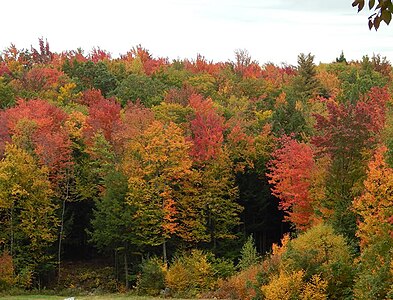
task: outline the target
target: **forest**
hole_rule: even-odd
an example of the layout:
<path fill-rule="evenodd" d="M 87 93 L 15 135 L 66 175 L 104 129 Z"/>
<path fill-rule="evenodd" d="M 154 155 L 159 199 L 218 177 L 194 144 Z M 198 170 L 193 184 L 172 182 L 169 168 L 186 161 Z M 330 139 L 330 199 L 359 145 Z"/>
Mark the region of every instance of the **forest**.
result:
<path fill-rule="evenodd" d="M 236 299 L 393 299 L 393 71 L 389 60 L 378 55 L 364 56 L 361 61 L 347 60 L 342 52 L 333 62 L 315 64 L 313 54 L 299 54 L 297 65 L 259 64 L 244 50 L 236 50 L 233 60 L 216 63 L 199 54 L 195 59 L 170 59 L 155 57 L 140 45 L 114 59 L 108 51 L 96 48 L 87 53 L 80 49 L 58 53 L 52 52 L 46 40 L 40 38 L 36 47 L 20 50 L 13 44 L 0 53 L 0 294 L 15 290 L 66 290 L 74 292 L 134 292 L 142 295 Z"/>

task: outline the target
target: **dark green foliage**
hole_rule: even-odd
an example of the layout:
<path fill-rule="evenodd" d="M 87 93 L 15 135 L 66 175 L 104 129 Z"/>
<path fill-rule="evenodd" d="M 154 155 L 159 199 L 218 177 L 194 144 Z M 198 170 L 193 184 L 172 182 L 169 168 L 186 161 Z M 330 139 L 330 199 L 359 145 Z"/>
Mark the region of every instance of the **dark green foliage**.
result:
<path fill-rule="evenodd" d="M 332 64 L 328 65 L 327 70 L 337 75 L 341 84 L 341 92 L 338 96 L 338 102 L 355 104 L 361 97 L 363 95 L 370 91 L 371 87 L 382 87 L 386 85 L 388 81 L 388 78 L 375 70 L 375 64 L 366 56 L 364 56 L 360 64 Z"/>
<path fill-rule="evenodd" d="M 160 80 L 149 77 L 146 75 L 131 74 L 124 80 L 123 80 L 112 94 L 118 97 L 124 107 L 129 101 L 136 102 L 139 100 L 143 105 L 147 107 L 151 107 L 160 103 L 163 99 L 163 94 L 165 86 Z"/>
<path fill-rule="evenodd" d="M 343 51 L 342 51 L 339 57 L 336 58 L 336 62 L 339 63 L 343 63 L 347 64 L 347 61 L 344 55 Z"/>
<path fill-rule="evenodd" d="M 0 77 L 0 109 L 5 109 L 11 107 L 15 104 L 15 95 L 13 89 L 10 85 L 7 85 L 3 77 Z"/>
<path fill-rule="evenodd" d="M 108 174 L 105 178 L 105 182 L 106 190 L 103 197 L 97 198 L 93 215 L 93 219 L 91 221 L 93 231 L 91 233 L 91 239 L 98 248 L 103 251 L 109 251 L 121 246 L 125 243 L 129 243 L 132 239 L 132 227 L 131 220 L 133 212 L 132 207 L 125 202 L 125 198 L 127 191 L 127 181 L 124 175 L 115 171 Z"/>
<path fill-rule="evenodd" d="M 158 296 L 165 287 L 165 280 L 164 267 L 162 261 L 156 257 L 151 257 L 153 258 L 143 259 L 141 266 L 141 271 L 137 279 L 137 283 L 136 287 L 138 294 L 145 295 L 154 296 Z"/>
<path fill-rule="evenodd" d="M 108 68 L 104 62 L 95 63 L 91 61 L 83 62 L 79 62 L 76 60 L 71 61 L 67 60 L 63 66 L 63 70 L 77 85 L 78 91 L 81 91 L 89 89 L 99 89 L 105 97 L 116 88 L 117 84 L 118 84 L 115 76 L 111 74 Z"/>
<path fill-rule="evenodd" d="M 310 53 L 306 55 L 302 52 L 298 57 L 298 75 L 294 79 L 294 84 L 295 90 L 299 95 L 302 99 L 307 100 L 314 95 L 318 94 L 321 88 L 320 84 L 316 76 L 317 72 L 316 70 L 316 66 L 314 62 L 314 56 Z"/>
<path fill-rule="evenodd" d="M 217 257 L 212 253 L 207 253 L 208 260 L 212 267 L 213 271 L 213 276 L 218 279 L 219 278 L 223 278 L 223 279 L 227 278 L 231 276 L 235 273 L 236 269 L 232 260 L 230 259 Z"/>
<path fill-rule="evenodd" d="M 289 135 L 293 133 L 297 138 L 301 138 L 301 136 L 308 136 L 311 131 L 310 125 L 309 127 L 306 120 L 306 107 L 301 104 L 293 90 L 288 90 L 286 98 L 286 103 L 279 107 L 277 107 L 273 114 L 272 120 L 273 124 L 273 132 L 278 136 L 285 134 Z"/>
<path fill-rule="evenodd" d="M 316 97 L 322 93 L 322 88 L 320 83 L 316 76 L 317 72 L 314 62 L 314 56 L 310 54 L 306 55 L 302 53 L 298 57 L 298 74 L 294 77 L 291 85 L 284 88 L 283 90 L 285 97 L 284 102 L 277 106 L 275 108 L 273 116 L 273 130 L 277 135 L 288 134 L 286 135 L 294 134 L 299 139 L 303 139 L 311 135 L 312 131 L 312 124 L 310 124 L 311 112 L 310 104 L 309 100 Z"/>

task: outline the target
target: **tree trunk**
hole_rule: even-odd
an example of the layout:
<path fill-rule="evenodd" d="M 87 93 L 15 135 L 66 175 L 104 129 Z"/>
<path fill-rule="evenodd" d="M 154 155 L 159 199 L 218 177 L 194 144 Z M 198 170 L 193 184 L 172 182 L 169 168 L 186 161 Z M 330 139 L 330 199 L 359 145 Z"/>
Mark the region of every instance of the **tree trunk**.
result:
<path fill-rule="evenodd" d="M 59 236 L 58 251 L 58 283 L 60 283 L 61 271 L 61 253 L 62 241 L 64 225 L 64 217 L 65 211 L 66 201 L 64 198 L 62 206 L 61 223 Z"/>
<path fill-rule="evenodd" d="M 69 176 L 67 173 L 66 190 L 66 194 L 64 199 L 63 200 L 62 207 L 61 222 L 59 235 L 58 252 L 58 283 L 60 283 L 61 273 L 61 251 L 63 234 L 64 226 L 64 217 L 65 213 L 66 201 L 68 200 L 69 194 Z"/>
<path fill-rule="evenodd" d="M 14 240 L 13 223 L 13 206 L 12 204 L 10 215 L 10 254 L 12 258 L 13 256 Z"/>
<path fill-rule="evenodd" d="M 124 264 L 125 280 L 125 286 L 127 290 L 129 289 L 128 274 L 128 269 L 127 252 L 127 247 L 124 247 Z"/>
<path fill-rule="evenodd" d="M 167 250 L 166 245 L 166 241 L 164 238 L 163 247 L 163 260 L 166 267 L 167 264 Z"/>

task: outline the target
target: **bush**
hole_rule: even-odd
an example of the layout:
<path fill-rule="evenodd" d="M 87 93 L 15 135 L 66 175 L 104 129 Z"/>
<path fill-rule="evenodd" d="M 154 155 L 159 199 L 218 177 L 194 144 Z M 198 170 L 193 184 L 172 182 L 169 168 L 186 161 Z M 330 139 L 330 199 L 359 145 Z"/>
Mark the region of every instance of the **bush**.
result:
<path fill-rule="evenodd" d="M 312 276 L 320 274 L 321 278 L 328 283 L 327 292 L 330 299 L 343 299 L 351 296 L 354 276 L 351 253 L 343 236 L 334 233 L 332 227 L 321 224 L 312 228 L 295 239 L 290 241 L 285 252 L 282 256 L 281 270 L 287 272 L 293 272 L 304 271 L 304 280 L 308 282 L 311 280 Z"/>
<path fill-rule="evenodd" d="M 213 270 L 214 278 L 217 279 L 225 279 L 231 276 L 235 273 L 236 269 L 232 260 L 223 258 L 218 258 L 213 255 L 214 254 L 209 254 L 211 255 L 208 255 L 208 260 Z"/>
<path fill-rule="evenodd" d="M 293 272 L 289 274 L 282 272 L 277 276 L 273 277 L 268 285 L 265 285 L 261 288 L 266 300 L 274 300 L 278 299 L 283 300 L 299 299 L 300 297 L 301 289 L 303 284 L 303 280 L 304 272 L 302 271 L 296 271 L 298 272 Z"/>
<path fill-rule="evenodd" d="M 392 292 L 393 284 L 393 240 L 387 233 L 386 236 L 381 238 L 376 242 L 363 249 L 359 260 L 358 271 L 358 275 L 355 283 L 354 292 L 356 299 L 393 299 L 392 295 L 388 294 Z"/>
<path fill-rule="evenodd" d="M 116 280 L 114 269 L 111 267 L 102 267 L 97 265 L 83 264 L 63 264 L 63 267 L 61 280 L 57 288 L 60 290 L 66 290 L 72 293 L 89 293 L 116 292 L 123 288 Z"/>
<path fill-rule="evenodd" d="M 252 235 L 250 235 L 245 243 L 242 248 L 241 253 L 241 257 L 239 263 L 239 269 L 244 270 L 253 265 L 258 263 L 259 261 L 259 257 L 256 248 L 254 240 Z"/>
<path fill-rule="evenodd" d="M 309 282 L 304 282 L 304 271 L 298 271 L 287 274 L 283 271 L 278 275 L 273 277 L 269 283 L 269 284 L 262 286 L 261 290 L 262 290 L 264 297 L 263 299 L 270 300 L 274 300 L 278 299 L 283 300 L 297 299 L 302 300 L 327 300 L 326 288 L 327 290 L 327 282 L 321 279 L 319 275 L 313 275 Z"/>
<path fill-rule="evenodd" d="M 152 296 L 156 296 L 160 294 L 161 290 L 165 289 L 165 269 L 160 258 L 154 257 L 144 260 L 141 265 L 141 272 L 138 276 L 136 289 L 137 287 L 138 294 L 148 295 Z"/>
<path fill-rule="evenodd" d="M 326 300 L 327 296 L 326 292 L 328 283 L 324 280 L 318 275 L 313 275 L 310 281 L 306 283 L 303 287 L 301 298 L 303 300 Z"/>
<path fill-rule="evenodd" d="M 285 235 L 281 242 L 282 246 L 273 245 L 273 253 L 269 255 L 259 264 L 254 264 L 234 275 L 226 280 L 220 280 L 218 285 L 219 287 L 213 295 L 218 298 L 251 300 L 262 299 L 263 295 L 260 287 L 269 283 L 271 277 L 277 275 L 279 272 L 279 268 L 281 261 L 281 257 L 284 252 L 289 241 L 289 236 Z"/>
<path fill-rule="evenodd" d="M 219 286 L 217 290 L 214 294 L 215 297 L 222 299 L 237 299 L 248 300 L 255 299 L 258 295 L 257 289 L 259 289 L 258 276 L 262 271 L 262 265 L 254 265 L 244 270 L 243 270 L 231 277 L 226 280 L 219 280 L 218 285 Z"/>
<path fill-rule="evenodd" d="M 34 274 L 31 266 L 26 266 L 20 270 L 19 271 L 15 279 L 16 282 L 18 287 L 26 289 L 31 288 L 33 281 L 33 276 Z"/>
<path fill-rule="evenodd" d="M 166 285 L 174 296 L 189 297 L 193 297 L 203 292 L 210 290 L 215 285 L 215 273 L 211 264 L 208 260 L 208 255 L 199 250 L 194 250 L 189 254 L 177 257 L 171 265 L 166 273 L 165 279 Z"/>
<path fill-rule="evenodd" d="M 9 252 L 3 252 L 1 256 L 0 257 L 0 291 L 9 290 L 7 289 L 11 288 L 14 283 L 14 277 L 13 272 L 14 274 L 14 269 L 12 257 L 7 253 Z"/>

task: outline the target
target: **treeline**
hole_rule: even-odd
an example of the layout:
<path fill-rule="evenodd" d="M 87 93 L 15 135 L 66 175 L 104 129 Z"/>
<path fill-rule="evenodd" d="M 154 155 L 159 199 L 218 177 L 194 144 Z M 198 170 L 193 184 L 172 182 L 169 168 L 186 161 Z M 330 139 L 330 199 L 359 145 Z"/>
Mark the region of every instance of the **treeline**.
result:
<path fill-rule="evenodd" d="M 113 257 L 117 266 L 121 258 L 123 272 L 117 276 L 128 290 L 130 283 L 137 283 L 141 291 L 156 293 L 167 286 L 179 296 L 217 290 L 217 296 L 244 298 L 248 295 L 266 299 L 306 298 L 318 292 L 321 299 L 350 297 L 382 299 L 392 293 L 393 203 L 391 193 L 393 187 L 392 162 L 393 129 L 391 105 L 392 69 L 390 63 L 378 56 L 347 62 L 343 54 L 334 63 L 315 65 L 312 54 L 299 54 L 297 66 L 258 65 L 243 49 L 236 51 L 234 60 L 222 63 L 210 62 L 200 55 L 194 60 L 173 60 L 154 57 L 139 45 L 115 60 L 104 50 L 94 49 L 86 56 L 82 50 L 52 53 L 47 42 L 40 39 L 38 49 L 18 49 L 12 45 L 0 54 L 0 221 L 0 287 L 16 285 L 25 288 L 47 285 L 61 278 L 63 260 L 87 259 L 93 257 Z M 265 255 L 287 230 L 290 224 L 295 239 L 284 238 L 284 244 L 260 261 L 250 240 L 241 248 L 248 235 L 253 234 L 259 251 Z M 239 262 L 240 271 L 235 274 L 234 262 Z M 285 214 L 285 226 L 281 224 L 282 216 L 277 207 Z M 154 254 L 162 258 L 144 260 Z"/>

